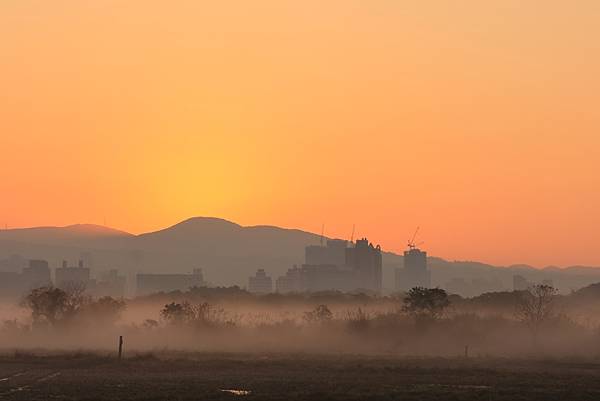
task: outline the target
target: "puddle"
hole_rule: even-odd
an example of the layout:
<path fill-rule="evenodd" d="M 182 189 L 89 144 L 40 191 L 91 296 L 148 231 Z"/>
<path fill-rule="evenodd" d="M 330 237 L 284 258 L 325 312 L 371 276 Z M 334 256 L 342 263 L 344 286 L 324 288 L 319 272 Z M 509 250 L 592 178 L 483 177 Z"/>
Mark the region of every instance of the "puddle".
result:
<path fill-rule="evenodd" d="M 32 384 L 26 385 L 13 388 L 0 394 L 0 397 L 18 392 L 21 392 L 29 390 L 32 388 Z M 35 383 L 40 383 L 44 382 L 61 375 L 61 372 L 54 372 L 35 380 Z M 11 378 L 21 376 L 25 374 L 25 372 L 17 373 L 11 376 L 1 379 L 0 381 L 7 381 Z"/>
<path fill-rule="evenodd" d="M 252 393 L 248 390 L 232 389 L 220 389 L 221 392 L 224 392 L 232 394 L 238 396 L 246 396 Z"/>
<path fill-rule="evenodd" d="M 26 373 L 24 372 L 20 372 L 4 378 L 0 378 L 0 382 L 4 382 L 10 380 L 12 378 L 18 377 L 23 375 Z"/>
<path fill-rule="evenodd" d="M 41 378 L 36 381 L 39 382 L 44 382 L 51 379 L 56 377 L 62 374 L 60 372 L 56 372 L 51 374 L 50 374 Z"/>
<path fill-rule="evenodd" d="M 457 385 L 456 387 L 460 388 L 469 389 L 490 389 L 491 387 L 492 386 L 482 385 Z"/>
<path fill-rule="evenodd" d="M 14 388 L 2 393 L 0 393 L 0 397 L 3 396 L 12 394 L 16 392 L 19 392 L 28 390 L 32 387 L 28 385 L 24 386 Z"/>
<path fill-rule="evenodd" d="M 490 389 L 493 387 L 486 385 L 471 385 L 449 384 L 429 384 L 425 386 L 428 387 L 444 388 L 453 389 L 464 389 L 479 390 L 483 390 Z"/>

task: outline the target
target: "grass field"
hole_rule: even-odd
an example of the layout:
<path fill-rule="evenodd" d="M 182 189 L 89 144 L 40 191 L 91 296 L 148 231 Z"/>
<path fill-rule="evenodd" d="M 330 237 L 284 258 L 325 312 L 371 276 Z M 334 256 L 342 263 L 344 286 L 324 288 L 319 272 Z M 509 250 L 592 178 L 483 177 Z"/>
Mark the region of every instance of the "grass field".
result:
<path fill-rule="evenodd" d="M 560 400 L 600 400 L 600 361 L 539 360 L 513 360 L 478 358 L 465 359 L 407 358 L 289 354 L 266 355 L 244 354 L 209 354 L 165 353 L 131 356 L 119 362 L 112 357 L 89 354 L 59 354 L 45 355 L 39 353 L 0 356 L 0 400 L 228 400 L 236 399 L 253 400 Z"/>

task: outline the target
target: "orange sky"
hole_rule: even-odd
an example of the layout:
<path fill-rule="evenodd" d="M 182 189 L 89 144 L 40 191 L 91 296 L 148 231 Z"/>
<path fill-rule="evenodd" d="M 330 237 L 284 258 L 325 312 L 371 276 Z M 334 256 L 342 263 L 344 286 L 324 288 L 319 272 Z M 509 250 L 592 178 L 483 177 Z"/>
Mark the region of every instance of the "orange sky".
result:
<path fill-rule="evenodd" d="M 193 215 L 218 216 L 246 225 L 271 224 L 319 232 L 325 222 L 327 235 L 349 237 L 354 223 L 359 236 L 368 236 L 388 250 L 400 251 L 418 224 L 429 253 L 450 259 L 476 260 L 501 264 L 526 263 L 537 265 L 600 264 L 600 2 L 593 0 L 564 1 L 398 0 L 209 1 L 107 0 L 3 0 L 0 4 L 0 219 L 11 227 L 70 224 L 79 222 L 102 223 L 136 233 L 165 227 Z"/>

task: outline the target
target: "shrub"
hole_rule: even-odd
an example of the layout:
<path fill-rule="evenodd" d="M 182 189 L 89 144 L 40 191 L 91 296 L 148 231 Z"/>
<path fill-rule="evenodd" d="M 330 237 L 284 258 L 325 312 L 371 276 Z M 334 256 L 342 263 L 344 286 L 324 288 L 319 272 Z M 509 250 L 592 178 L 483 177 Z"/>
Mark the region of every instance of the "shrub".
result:
<path fill-rule="evenodd" d="M 308 324 L 317 323 L 322 323 L 330 321 L 333 319 L 333 315 L 327 305 L 321 304 L 311 311 L 304 313 L 304 319 Z"/>
<path fill-rule="evenodd" d="M 346 321 L 350 329 L 359 331 L 364 330 L 369 326 L 371 318 L 370 314 L 365 311 L 360 307 L 354 310 L 347 311 L 346 316 Z"/>

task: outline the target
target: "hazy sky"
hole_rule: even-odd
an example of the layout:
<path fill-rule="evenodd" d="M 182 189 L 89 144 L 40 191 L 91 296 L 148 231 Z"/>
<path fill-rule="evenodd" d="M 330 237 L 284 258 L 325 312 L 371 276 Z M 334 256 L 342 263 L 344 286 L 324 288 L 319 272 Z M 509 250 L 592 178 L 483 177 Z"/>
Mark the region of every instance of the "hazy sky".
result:
<path fill-rule="evenodd" d="M 388 250 L 401 251 L 418 224 L 427 250 L 437 256 L 503 264 L 600 264 L 600 2 L 596 0 L 411 1 L 391 0 L 300 1 L 98 0 L 1 0 L 0 5 L 0 221 L 11 227 L 70 224 L 79 222 L 102 223 L 136 233 L 161 228 L 194 215 L 218 216 L 244 224 L 273 224 L 319 232 L 324 222 L 328 236 L 349 237 L 355 223 L 357 236 L 368 236 Z"/>

